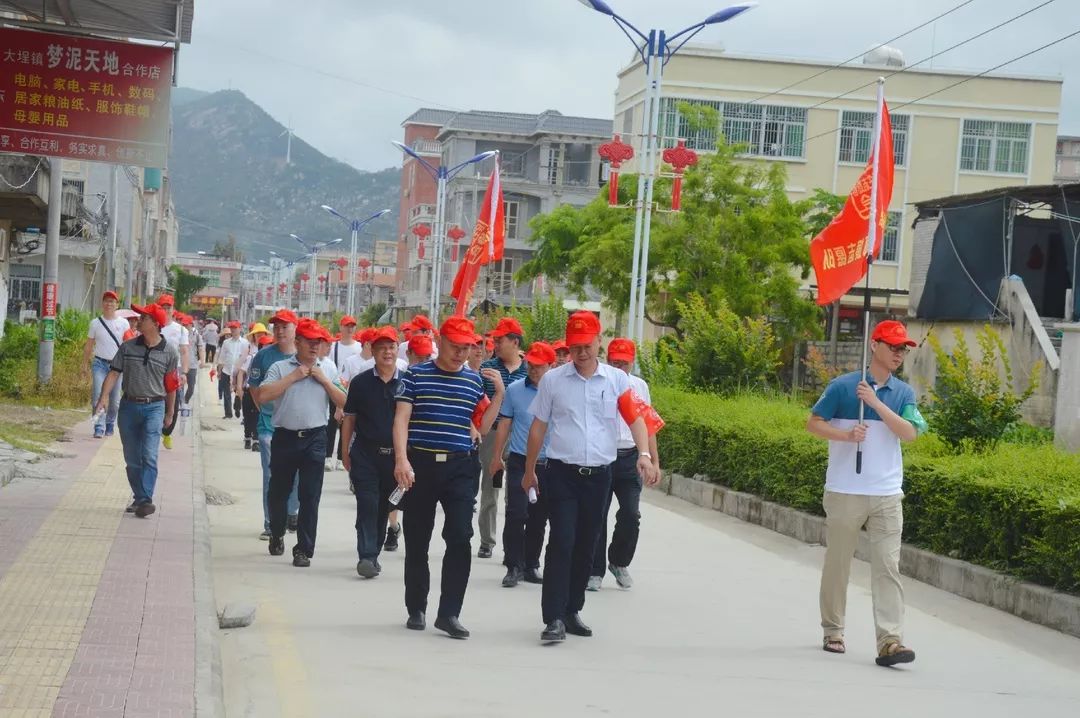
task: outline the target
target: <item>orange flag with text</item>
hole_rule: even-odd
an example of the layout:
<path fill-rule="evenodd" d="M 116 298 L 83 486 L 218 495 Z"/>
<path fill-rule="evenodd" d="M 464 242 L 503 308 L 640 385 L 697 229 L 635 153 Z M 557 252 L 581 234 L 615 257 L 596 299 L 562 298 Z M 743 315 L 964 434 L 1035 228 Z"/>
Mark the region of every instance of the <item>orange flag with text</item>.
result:
<path fill-rule="evenodd" d="M 464 316 L 468 309 L 480 271 L 480 267 L 492 261 L 501 260 L 504 252 L 505 230 L 504 204 L 500 178 L 499 163 L 497 162 L 491 176 L 479 214 L 470 244 L 463 258 L 452 287 L 451 296 L 458 300 L 455 315 Z"/>

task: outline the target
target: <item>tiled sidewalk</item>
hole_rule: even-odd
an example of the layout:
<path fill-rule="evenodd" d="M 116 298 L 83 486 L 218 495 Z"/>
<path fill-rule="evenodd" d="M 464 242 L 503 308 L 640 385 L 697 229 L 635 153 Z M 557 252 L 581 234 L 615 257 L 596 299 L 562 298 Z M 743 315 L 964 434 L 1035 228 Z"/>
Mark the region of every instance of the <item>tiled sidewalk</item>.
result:
<path fill-rule="evenodd" d="M 20 480 L 0 490 L 0 624 L 0 716 L 192 716 L 196 714 L 197 558 L 193 489 L 201 496 L 193 436 L 175 436 L 175 449 L 159 453 L 160 473 L 155 500 L 159 511 L 145 520 L 123 512 L 130 498 L 118 436 L 104 441 L 89 439 L 87 426 L 78 426 L 73 441 L 62 446 L 75 457 L 51 462 L 43 473 L 56 477 L 50 480 Z"/>

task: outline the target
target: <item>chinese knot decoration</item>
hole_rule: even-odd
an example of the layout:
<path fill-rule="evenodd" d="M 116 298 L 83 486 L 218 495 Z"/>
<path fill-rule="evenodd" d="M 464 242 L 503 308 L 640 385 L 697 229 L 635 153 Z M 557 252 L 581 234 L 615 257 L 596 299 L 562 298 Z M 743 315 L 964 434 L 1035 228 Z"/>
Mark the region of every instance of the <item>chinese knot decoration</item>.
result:
<path fill-rule="evenodd" d="M 685 140 L 679 140 L 676 147 L 664 150 L 662 155 L 663 161 L 669 164 L 674 168 L 675 176 L 673 183 L 671 206 L 672 211 L 679 211 L 681 207 L 681 191 L 683 175 L 686 167 L 698 164 L 698 154 L 685 146 Z"/>
<path fill-rule="evenodd" d="M 318 278 L 318 282 L 319 280 L 320 284 L 324 284 L 327 280 L 327 276 L 325 275 L 319 275 Z"/>
<path fill-rule="evenodd" d="M 358 264 L 361 269 L 361 280 L 366 282 L 368 275 L 368 269 L 371 265 L 371 261 L 363 257 L 358 260 Z"/>
<path fill-rule="evenodd" d="M 279 294 L 284 294 L 287 287 L 287 284 L 283 282 L 284 283 L 280 283 L 278 288 L 279 290 Z"/>
<path fill-rule="evenodd" d="M 611 169 L 609 183 L 609 205 L 614 206 L 618 204 L 618 179 L 621 163 L 634 157 L 633 147 L 621 141 L 620 135 L 616 134 L 612 142 L 603 144 L 599 147 L 598 152 L 601 158 L 606 160 L 610 163 Z"/>
<path fill-rule="evenodd" d="M 348 262 L 344 257 L 340 257 L 332 263 L 337 266 L 339 270 L 339 281 L 344 279 L 344 268 L 347 266 Z"/>
<path fill-rule="evenodd" d="M 310 276 L 306 273 L 301 273 L 300 278 L 301 282 L 307 282 L 310 278 Z"/>
<path fill-rule="evenodd" d="M 465 231 L 459 227 L 455 226 L 448 231 L 448 235 L 453 241 L 451 259 L 452 262 L 458 262 L 458 257 L 459 242 L 465 235 Z"/>
<path fill-rule="evenodd" d="M 417 254 L 418 258 L 423 259 L 425 255 L 425 248 L 424 241 L 431 233 L 431 229 L 429 225 L 421 224 L 413 227 L 412 231 L 418 238 Z"/>

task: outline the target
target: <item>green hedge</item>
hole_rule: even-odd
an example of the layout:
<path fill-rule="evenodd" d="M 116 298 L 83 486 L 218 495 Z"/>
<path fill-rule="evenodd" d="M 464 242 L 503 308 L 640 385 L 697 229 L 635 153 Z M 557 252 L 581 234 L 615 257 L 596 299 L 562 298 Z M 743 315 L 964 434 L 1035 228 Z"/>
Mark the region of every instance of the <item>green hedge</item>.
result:
<path fill-rule="evenodd" d="M 1024 579 L 1069 592 L 1080 593 L 1080 457 L 1064 453 L 1047 444 L 1002 444 L 992 453 L 951 455 L 932 433 L 905 447 L 905 541 L 926 549 L 1000 570 Z M 728 398 L 654 387 L 652 397 L 667 426 L 658 436 L 663 467 L 685 475 L 704 474 L 717 483 L 805 511 L 822 514 L 821 502 L 827 458 L 827 443 L 806 433 L 807 408 L 794 402 L 750 396 Z"/>

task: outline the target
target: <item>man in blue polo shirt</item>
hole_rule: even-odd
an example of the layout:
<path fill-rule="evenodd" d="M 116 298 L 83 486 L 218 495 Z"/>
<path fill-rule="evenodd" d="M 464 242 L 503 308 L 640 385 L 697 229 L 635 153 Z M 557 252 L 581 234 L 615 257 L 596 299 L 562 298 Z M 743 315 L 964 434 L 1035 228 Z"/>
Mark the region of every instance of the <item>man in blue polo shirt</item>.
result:
<path fill-rule="evenodd" d="M 928 427 L 919 412 L 913 388 L 893 375 L 915 342 L 908 337 L 903 323 L 887 319 L 875 326 L 870 345 L 871 357 L 865 382 L 859 370 L 832 380 L 814 407 L 806 428 L 813 434 L 829 441 L 829 456 L 823 505 L 826 513 L 826 550 L 820 588 L 821 623 L 824 632 L 823 649 L 831 653 L 844 653 L 846 597 L 851 563 L 862 527 L 866 527 L 870 545 L 871 583 L 877 642 L 877 665 L 889 666 L 913 661 L 916 654 L 902 643 L 904 604 L 899 565 L 903 521 L 902 506 L 903 463 L 900 441 L 912 441 Z M 865 404 L 864 423 L 858 422 L 860 401 Z M 861 445 L 862 455 L 861 471 L 857 471 L 856 455 Z"/>
<path fill-rule="evenodd" d="M 533 342 L 525 356 L 527 376 L 510 384 L 507 388 L 494 438 L 494 450 L 488 475 L 493 475 L 505 468 L 506 504 L 503 535 L 502 533 L 504 560 L 507 572 L 502 582 L 503 587 L 516 587 L 521 580 L 536 584 L 542 583 L 539 567 L 547 519 L 546 496 L 541 486 L 538 490 L 537 501 L 530 504 L 528 494 L 521 482 L 524 475 L 528 436 L 533 420 L 529 407 L 537 394 L 537 388 L 542 378 L 554 365 L 556 358 L 554 349 L 545 342 Z M 545 443 L 540 452 L 537 464 L 538 477 L 542 481 L 546 460 L 546 436 Z M 509 439 L 509 452 L 505 464 L 502 458 Z"/>
<path fill-rule="evenodd" d="M 430 579 L 428 552 L 438 503 L 442 506 L 444 517 L 443 539 L 446 545 L 442 566 L 441 597 L 435 627 L 458 639 L 468 638 L 470 632 L 458 622 L 471 566 L 472 517 L 478 485 L 471 430 L 474 416 L 486 402 L 481 375 L 490 379 L 496 390 L 478 422 L 480 434 L 486 434 L 494 422 L 503 399 L 504 389 L 499 372 L 487 368 L 480 374 L 464 366 L 476 335 L 471 321 L 457 316 L 446 319 L 440 330 L 440 348 L 436 359 L 415 365 L 400 379 L 393 427 L 394 475 L 398 486 L 408 491 L 405 497 L 403 529 L 406 549 L 404 578 L 408 629 L 424 630 Z"/>

